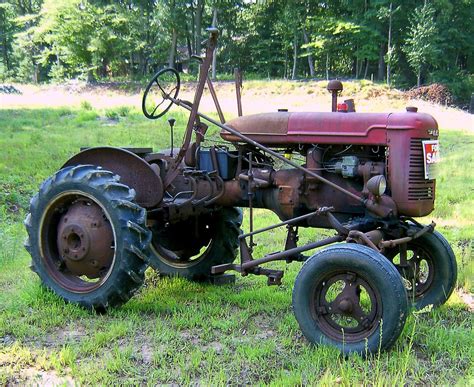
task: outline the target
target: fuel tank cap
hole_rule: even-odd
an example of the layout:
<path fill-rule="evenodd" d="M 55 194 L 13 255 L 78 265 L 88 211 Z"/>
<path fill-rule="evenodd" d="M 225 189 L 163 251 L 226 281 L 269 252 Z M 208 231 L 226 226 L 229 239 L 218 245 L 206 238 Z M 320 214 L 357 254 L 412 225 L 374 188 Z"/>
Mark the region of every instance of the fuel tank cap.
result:
<path fill-rule="evenodd" d="M 408 106 L 407 108 L 406 106 L 406 111 L 408 112 L 412 112 L 416 113 L 418 110 L 418 108 L 413 106 Z"/>

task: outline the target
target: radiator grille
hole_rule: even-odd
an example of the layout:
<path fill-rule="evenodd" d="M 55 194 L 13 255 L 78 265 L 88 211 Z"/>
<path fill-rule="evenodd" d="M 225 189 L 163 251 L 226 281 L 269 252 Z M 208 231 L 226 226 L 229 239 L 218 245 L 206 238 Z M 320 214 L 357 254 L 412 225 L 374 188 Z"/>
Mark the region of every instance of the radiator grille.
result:
<path fill-rule="evenodd" d="M 421 200 L 433 200 L 435 195 L 435 184 L 434 180 L 426 180 L 424 177 L 424 168 L 423 155 L 422 140 L 431 140 L 428 138 L 412 138 L 410 142 L 409 176 L 408 174 L 409 181 L 408 188 L 408 200 L 416 201 Z"/>

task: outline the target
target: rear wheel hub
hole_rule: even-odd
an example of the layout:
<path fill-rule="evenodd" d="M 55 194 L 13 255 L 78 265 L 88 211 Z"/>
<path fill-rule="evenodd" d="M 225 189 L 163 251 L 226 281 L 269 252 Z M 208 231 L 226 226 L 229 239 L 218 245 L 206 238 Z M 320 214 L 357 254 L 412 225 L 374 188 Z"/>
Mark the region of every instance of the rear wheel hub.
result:
<path fill-rule="evenodd" d="M 112 228 L 110 224 L 106 219 L 101 209 L 97 204 L 84 200 L 80 200 L 70 206 L 66 212 L 62 215 L 58 225 L 57 238 L 57 243 L 58 251 L 62 258 L 64 263 L 69 271 L 78 276 L 86 276 L 91 279 L 100 277 L 104 270 L 111 266 L 114 254 L 113 244 L 114 240 Z"/>

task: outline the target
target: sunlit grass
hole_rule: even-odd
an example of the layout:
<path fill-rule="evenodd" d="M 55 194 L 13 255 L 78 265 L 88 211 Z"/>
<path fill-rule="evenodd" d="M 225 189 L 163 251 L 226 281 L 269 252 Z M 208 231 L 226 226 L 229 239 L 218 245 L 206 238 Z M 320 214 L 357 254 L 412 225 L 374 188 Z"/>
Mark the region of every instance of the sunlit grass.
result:
<path fill-rule="evenodd" d="M 146 120 L 136 108 L 116 107 L 100 109 L 85 104 L 76 108 L 0 110 L 0 188 L 0 366 L 0 384 L 26 381 L 42 372 L 54 376 L 59 384 L 67 381 L 66 376 L 78 384 L 142 383 L 159 384 L 269 384 L 273 385 L 322 384 L 465 384 L 474 379 L 474 338 L 472 334 L 473 315 L 456 294 L 439 310 L 410 316 L 401 337 L 391 351 L 364 360 L 356 355 L 344 360 L 333 348 L 308 346 L 291 311 L 292 286 L 300 264 L 272 263 L 271 267 L 286 269 L 282 286 L 267 288 L 265 277 L 238 277 L 235 284 L 222 286 L 191 283 L 182 279 L 160 279 L 151 270 L 141 291 L 124 306 L 100 316 L 68 304 L 41 287 L 39 279 L 28 268 L 29 258 L 22 246 L 25 235 L 23 221 L 30 199 L 42 180 L 53 173 L 81 147 L 101 145 L 149 147 L 160 149 L 168 147 L 169 129 L 165 117 L 152 122 Z M 472 291 L 472 240 L 474 233 L 473 135 L 468 131 L 441 131 L 443 161 L 437 187 L 436 211 L 426 221 L 434 219 L 455 250 L 459 267 L 459 286 Z M 256 257 L 284 248 L 285 228 L 257 237 Z M 255 228 L 263 227 L 278 219 L 266 210 L 256 210 Z M 331 231 L 304 229 L 301 234 L 301 244 L 328 235 Z M 175 139 L 180 139 L 186 122 L 185 114 L 173 110 L 173 116 L 177 119 Z M 248 211 L 245 211 L 244 228 L 248 230 Z M 209 131 L 216 138 L 216 128 Z"/>

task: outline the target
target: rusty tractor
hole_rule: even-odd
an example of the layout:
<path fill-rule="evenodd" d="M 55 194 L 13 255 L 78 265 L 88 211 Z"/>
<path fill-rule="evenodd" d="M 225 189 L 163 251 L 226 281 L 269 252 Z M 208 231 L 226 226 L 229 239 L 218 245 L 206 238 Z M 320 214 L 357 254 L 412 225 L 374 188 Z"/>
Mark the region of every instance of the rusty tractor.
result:
<path fill-rule="evenodd" d="M 66 300 L 91 309 L 102 310 L 125 303 L 143 283 L 145 270 L 150 266 L 163 275 L 177 275 L 191 280 L 224 283 L 236 277 L 228 271 L 267 276 L 269 285 L 280 285 L 284 271 L 263 266 L 272 261 L 304 261 L 294 285 L 292 304 L 295 316 L 304 335 L 310 343 L 333 345 L 345 353 L 365 354 L 389 348 L 401 334 L 409 309 L 443 305 L 454 289 L 457 273 L 455 256 L 446 239 L 436 231 L 434 222 L 425 226 L 414 219 L 433 212 L 435 197 L 435 169 L 439 158 L 437 121 L 411 107 L 402 113 L 356 113 L 353 100 L 338 103 L 338 95 L 344 87 L 339 80 L 329 82 L 328 89 L 332 94 L 332 112 L 290 112 L 286 110 L 243 116 L 240 98 L 241 77 L 236 76 L 238 117 L 226 123 L 213 85 L 208 75 L 218 35 L 217 29 L 210 29 L 205 56 L 199 59 L 200 71 L 193 102 L 179 99 L 180 79 L 178 72 L 170 68 L 159 71 L 145 89 L 142 108 L 145 116 L 151 119 L 161 118 L 174 104 L 190 112 L 181 147 L 174 149 L 173 138 L 174 119 L 170 119 L 171 148 L 156 153 L 151 149 L 100 147 L 84 149 L 72 157 L 51 177 L 45 180 L 31 201 L 30 212 L 25 220 L 28 236 L 26 247 L 32 257 L 32 268 L 40 277 L 44 285 Z M 287 238 L 282 250 L 256 258 L 254 236 L 278 227 L 287 227 Z M 282 222 L 260 229 L 253 228 L 254 208 L 270 209 Z M 298 230 L 302 227 L 334 230 L 334 235 L 298 245 Z M 206 84 L 215 103 L 219 121 L 198 111 Z M 250 229 L 242 233 L 242 207 L 248 207 Z M 221 129 L 219 142 L 206 133 L 209 124 Z M 323 247 L 311 256 L 303 255 L 310 250 Z M 233 263 L 239 250 L 241 262 Z"/>

